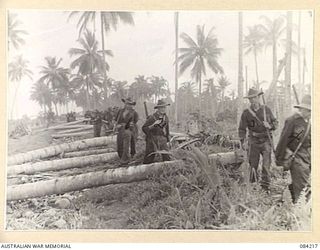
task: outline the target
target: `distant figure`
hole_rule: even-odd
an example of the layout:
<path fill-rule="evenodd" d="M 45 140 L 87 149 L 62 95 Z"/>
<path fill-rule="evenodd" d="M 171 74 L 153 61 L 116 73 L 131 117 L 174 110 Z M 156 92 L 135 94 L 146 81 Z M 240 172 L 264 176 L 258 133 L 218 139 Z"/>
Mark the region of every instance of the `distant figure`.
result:
<path fill-rule="evenodd" d="M 104 133 L 104 135 L 108 135 L 112 134 L 113 126 L 113 119 L 112 110 L 110 107 L 102 113 L 102 126 Z"/>
<path fill-rule="evenodd" d="M 270 174 L 271 156 L 272 150 L 271 143 L 268 137 L 268 130 L 275 130 L 278 125 L 277 121 L 269 107 L 260 104 L 259 96 L 263 94 L 252 88 L 248 90 L 248 95 L 243 98 L 248 98 L 250 103 L 250 107 L 244 110 L 242 114 L 238 130 L 241 143 L 242 147 L 248 150 L 248 154 L 249 162 L 251 168 L 250 179 L 251 182 L 254 182 L 258 180 L 258 167 L 261 154 L 262 156 L 262 179 L 261 184 L 262 188 L 269 192 L 269 187 L 271 178 Z M 248 148 L 246 148 L 244 143 L 246 138 L 247 128 L 248 130 Z M 266 120 L 264 120 L 264 107 L 266 112 Z"/>
<path fill-rule="evenodd" d="M 91 117 L 93 125 L 94 131 L 94 137 L 100 137 L 101 135 L 102 119 L 101 113 L 96 109 L 93 113 L 92 111 L 92 117 Z"/>
<path fill-rule="evenodd" d="M 284 170 L 290 170 L 292 182 L 289 186 L 293 202 L 297 202 L 301 192 L 304 188 L 310 186 L 311 158 L 311 118 L 310 120 L 311 112 L 311 95 L 307 95 L 302 98 L 301 105 L 293 106 L 299 110 L 290 117 L 286 119 L 276 150 L 276 165 L 284 167 Z M 310 197 L 311 191 L 306 194 L 308 200 Z"/>
<path fill-rule="evenodd" d="M 118 155 L 120 159 L 120 166 L 127 166 L 130 159 L 130 153 L 132 157 L 136 154 L 135 146 L 138 134 L 137 123 L 139 118 L 137 113 L 134 109 L 136 102 L 130 98 L 122 99 L 124 103 L 124 108 L 119 110 L 116 117 L 116 128 L 118 132 L 117 137 L 117 149 Z M 129 155 L 129 148 L 131 150 Z"/>
<path fill-rule="evenodd" d="M 144 159 L 143 163 L 148 164 L 153 163 L 155 159 L 155 154 L 151 154 L 159 150 L 164 150 L 169 151 L 169 148 L 167 144 L 169 141 L 169 120 L 166 114 L 166 107 L 170 105 L 166 103 L 162 100 L 159 100 L 156 106 L 153 108 L 158 110 L 153 114 L 148 117 L 145 123 L 142 128 L 143 131 L 146 135 L 146 150 Z M 166 154 L 162 154 L 162 161 L 170 161 L 170 156 Z"/>

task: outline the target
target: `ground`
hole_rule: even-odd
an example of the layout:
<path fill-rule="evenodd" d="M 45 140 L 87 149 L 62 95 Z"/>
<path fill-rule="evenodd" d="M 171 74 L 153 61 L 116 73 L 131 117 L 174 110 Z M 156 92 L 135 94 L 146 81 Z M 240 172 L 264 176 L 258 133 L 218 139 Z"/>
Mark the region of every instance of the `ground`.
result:
<path fill-rule="evenodd" d="M 271 194 L 267 194 L 256 184 L 247 183 L 247 175 L 248 165 L 244 164 L 233 169 L 228 166 L 213 166 L 216 172 L 212 172 L 212 165 L 209 169 L 200 161 L 196 161 L 197 157 L 204 157 L 191 152 L 178 151 L 175 156 L 185 161 L 184 166 L 170 170 L 141 182 L 111 185 L 71 192 L 63 195 L 53 195 L 21 201 L 7 202 L 6 228 L 10 230 L 43 229 L 185 229 L 244 230 L 305 230 L 310 226 L 311 214 L 310 203 L 294 207 L 290 200 L 290 194 L 286 187 L 287 178 L 282 178 L 283 172 L 273 167 Z M 9 155 L 36 149 L 62 142 L 61 140 L 52 141 L 49 131 L 38 131 L 37 133 L 8 141 L 8 151 Z M 25 175 L 8 178 L 8 184 L 12 185 L 73 175 L 113 167 L 116 162 L 106 164 L 56 172 L 41 173 L 30 176 Z M 202 147 L 201 150 L 208 153 L 228 151 L 224 148 L 215 146 L 211 147 Z M 143 140 L 139 140 L 138 147 L 137 161 L 141 161 L 143 156 L 144 144 Z M 210 183 L 220 183 L 219 187 L 210 185 Z"/>

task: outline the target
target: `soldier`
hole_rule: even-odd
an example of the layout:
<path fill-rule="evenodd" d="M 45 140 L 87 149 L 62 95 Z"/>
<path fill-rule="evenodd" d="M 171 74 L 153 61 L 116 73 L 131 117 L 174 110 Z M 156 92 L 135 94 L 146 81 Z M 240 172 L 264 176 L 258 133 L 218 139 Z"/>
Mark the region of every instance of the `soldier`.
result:
<path fill-rule="evenodd" d="M 129 162 L 130 157 L 129 152 L 129 147 L 131 156 L 132 157 L 136 154 L 135 146 L 138 134 L 137 123 L 139 118 L 137 112 L 133 109 L 136 104 L 131 98 L 121 99 L 125 103 L 124 108 L 119 110 L 116 117 L 116 127 L 118 131 L 117 138 L 117 149 L 118 155 L 120 159 L 120 166 L 127 166 Z"/>
<path fill-rule="evenodd" d="M 149 155 L 158 150 L 169 150 L 167 143 L 169 140 L 169 120 L 166 114 L 166 106 L 171 105 L 166 103 L 162 100 L 159 100 L 157 104 L 154 108 L 158 110 L 154 114 L 149 116 L 146 121 L 142 128 L 143 131 L 146 135 L 146 150 L 144 159 L 143 163 L 146 164 L 153 163 L 155 158 L 155 154 Z M 170 159 L 169 155 L 162 154 L 163 161 L 169 161 Z"/>
<path fill-rule="evenodd" d="M 276 165 L 284 167 L 284 170 L 290 170 L 292 182 L 289 186 L 293 202 L 296 203 L 299 197 L 301 192 L 304 188 L 309 186 L 309 180 L 311 169 L 311 118 L 310 120 L 311 112 L 311 95 L 305 95 L 302 100 L 300 105 L 293 106 L 299 110 L 290 117 L 286 119 L 276 150 Z M 311 193 L 307 192 L 307 198 L 309 199 Z"/>
<path fill-rule="evenodd" d="M 248 98 L 250 103 L 250 107 L 244 110 L 242 114 L 238 130 L 242 148 L 248 149 L 248 153 L 249 163 L 251 168 L 250 179 L 251 182 L 254 182 L 258 180 L 258 171 L 257 173 L 260 157 L 262 154 L 262 179 L 261 184 L 262 188 L 269 192 L 270 178 L 271 180 L 270 174 L 271 156 L 272 148 L 271 143 L 272 137 L 271 132 L 268 136 L 268 133 L 272 130 L 276 130 L 278 123 L 269 107 L 260 104 L 259 96 L 263 94 L 263 93 L 251 88 L 245 98 Z M 248 128 L 248 147 L 245 147 L 245 141 L 247 130 Z M 266 115 L 266 119 L 264 118 L 264 114 Z"/>
<path fill-rule="evenodd" d="M 92 112 L 92 117 L 91 117 L 93 125 L 94 131 L 94 137 L 100 137 L 101 133 L 102 121 L 101 113 L 96 109 L 96 110 Z"/>

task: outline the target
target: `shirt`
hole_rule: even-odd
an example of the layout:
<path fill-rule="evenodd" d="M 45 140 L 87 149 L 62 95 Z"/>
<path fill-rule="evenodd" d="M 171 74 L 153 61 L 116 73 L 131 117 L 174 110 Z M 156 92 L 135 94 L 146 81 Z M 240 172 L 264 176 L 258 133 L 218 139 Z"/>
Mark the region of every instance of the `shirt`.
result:
<path fill-rule="evenodd" d="M 300 142 L 303 138 L 308 125 L 308 124 L 298 112 L 285 120 L 285 124 L 280 137 L 278 144 L 276 148 L 276 154 L 275 152 L 276 160 L 280 163 L 284 161 L 286 156 L 286 150 L 287 148 L 293 152 L 295 151 Z M 297 153 L 301 157 L 302 157 L 305 162 L 310 163 L 311 159 L 310 151 L 311 149 L 311 129 L 310 129 L 306 138 Z"/>
<path fill-rule="evenodd" d="M 160 113 L 156 112 L 154 114 L 148 117 L 145 123 L 142 127 L 143 132 L 148 136 L 153 136 L 151 135 L 158 136 L 164 136 L 168 139 L 166 140 L 169 141 L 169 120 L 167 115 L 165 114 L 163 115 L 161 124 L 154 126 L 151 129 L 150 127 L 155 121 L 160 119 L 162 115 Z"/>
<path fill-rule="evenodd" d="M 244 140 L 246 136 L 247 128 L 250 132 L 261 133 L 267 133 L 267 131 L 264 125 L 259 122 L 251 113 L 249 109 L 245 109 L 242 113 L 238 130 L 240 140 Z M 275 130 L 277 128 L 278 122 L 274 116 L 270 108 L 266 106 L 265 105 L 266 115 L 266 119 L 269 124 L 270 124 L 271 128 L 271 130 Z M 263 122 L 264 120 L 264 110 L 263 112 L 264 106 L 262 105 L 255 111 L 254 112 L 251 106 L 252 113 L 253 111 L 259 119 L 259 120 Z"/>

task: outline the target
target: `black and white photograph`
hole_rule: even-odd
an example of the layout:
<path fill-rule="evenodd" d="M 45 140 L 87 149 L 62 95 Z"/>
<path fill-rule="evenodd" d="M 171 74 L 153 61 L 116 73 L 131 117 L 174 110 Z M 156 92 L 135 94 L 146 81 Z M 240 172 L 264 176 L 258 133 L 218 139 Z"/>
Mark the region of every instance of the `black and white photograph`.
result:
<path fill-rule="evenodd" d="M 113 230 L 275 231 L 311 232 L 313 223 L 311 163 L 314 151 L 311 147 L 313 119 L 311 115 L 313 85 L 314 14 L 313 10 L 234 10 L 230 11 L 206 10 L 127 11 L 111 10 L 73 10 L 7 9 L 6 61 L 7 71 L 7 155 L 5 193 L 5 227 L 6 231 Z"/>

